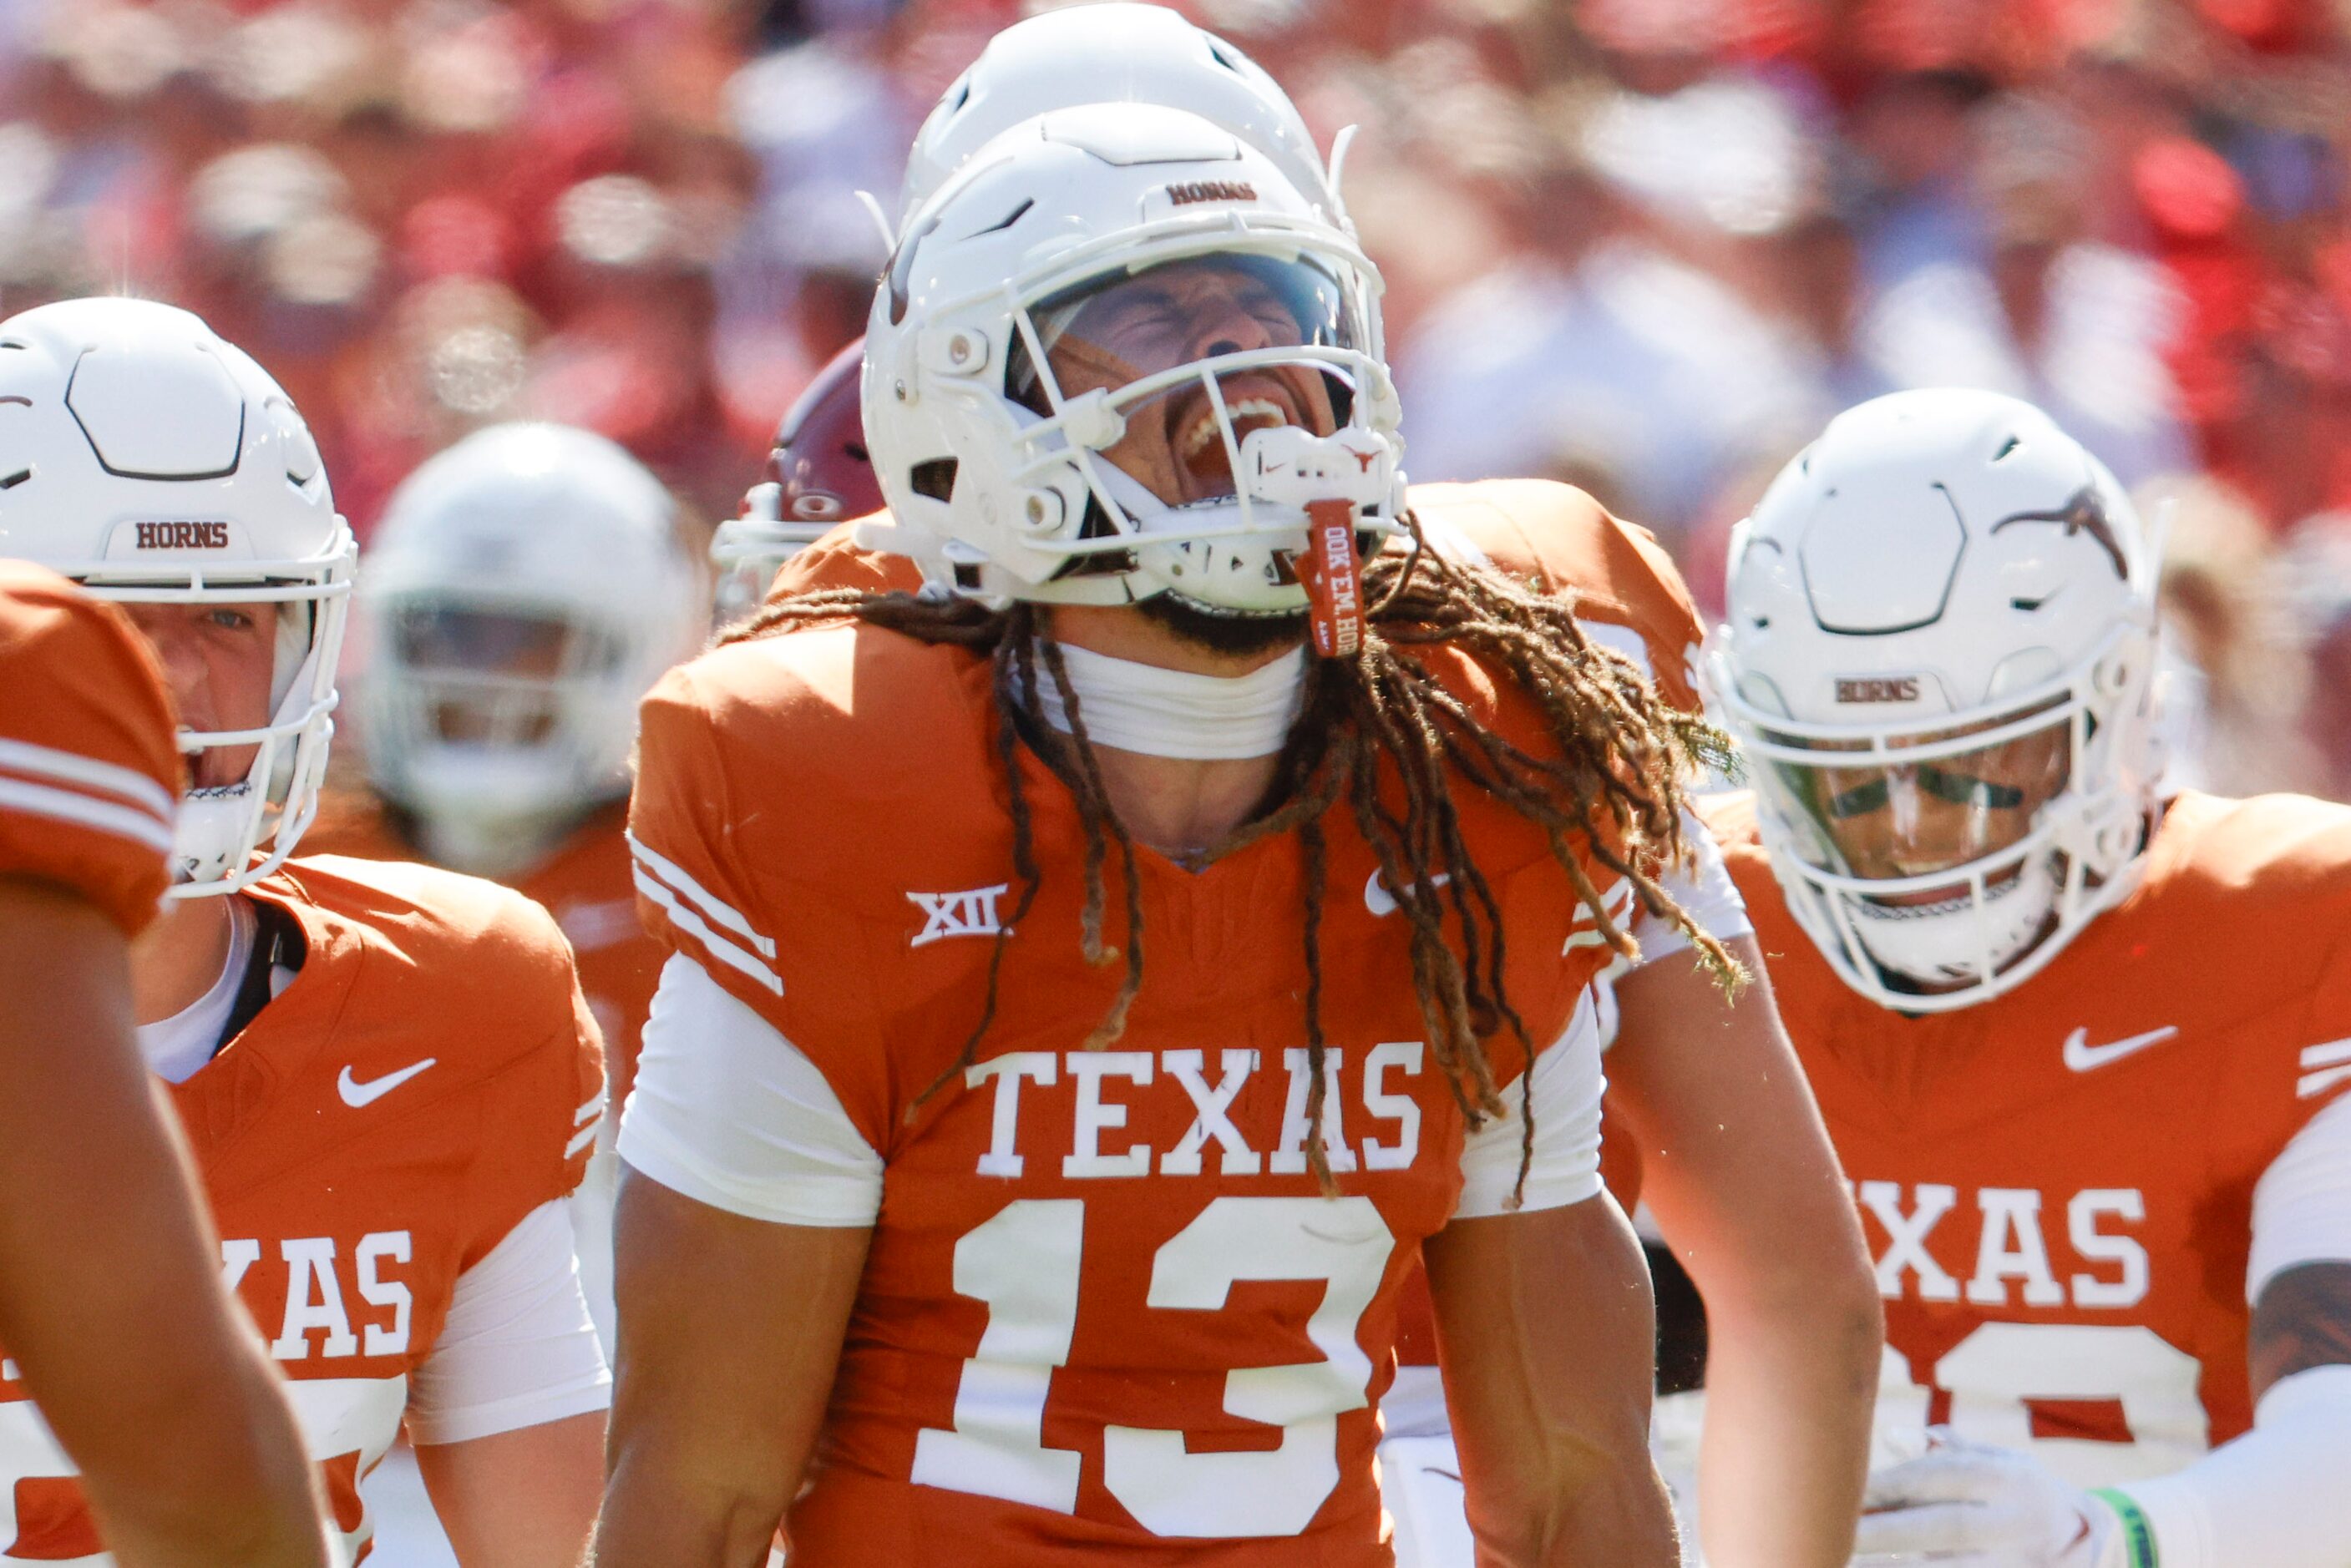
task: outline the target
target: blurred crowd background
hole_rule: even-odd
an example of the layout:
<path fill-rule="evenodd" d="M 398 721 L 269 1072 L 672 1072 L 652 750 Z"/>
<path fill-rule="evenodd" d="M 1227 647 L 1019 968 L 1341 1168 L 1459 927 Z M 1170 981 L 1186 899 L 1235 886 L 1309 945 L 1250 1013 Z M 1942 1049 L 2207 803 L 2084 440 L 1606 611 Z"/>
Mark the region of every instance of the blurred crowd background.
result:
<path fill-rule="evenodd" d="M 1383 265 L 1415 479 L 1545 473 L 1580 483 L 1669 543 L 1702 601 L 1718 597 L 1723 538 L 1773 471 L 1837 407 L 1896 387 L 1966 382 L 2034 399 L 2106 460 L 2169 527 L 2172 638 L 2200 739 L 2188 779 L 2231 792 L 2284 786 L 2351 796 L 2351 0 L 1195 0 L 1178 8 L 1250 49 L 1292 92 L 1322 142 L 1357 124 L 1343 185 L 1367 251 Z M 884 244 L 858 191 L 893 210 L 913 127 L 991 32 L 1035 5 L 985 0 L 0 0 L 0 311 L 80 292 L 128 290 L 191 306 L 266 362 L 307 411 L 362 539 L 391 487 L 424 456 L 483 423 L 538 416 L 603 431 L 649 462 L 707 522 L 732 513 L 792 394 L 861 326 Z"/>

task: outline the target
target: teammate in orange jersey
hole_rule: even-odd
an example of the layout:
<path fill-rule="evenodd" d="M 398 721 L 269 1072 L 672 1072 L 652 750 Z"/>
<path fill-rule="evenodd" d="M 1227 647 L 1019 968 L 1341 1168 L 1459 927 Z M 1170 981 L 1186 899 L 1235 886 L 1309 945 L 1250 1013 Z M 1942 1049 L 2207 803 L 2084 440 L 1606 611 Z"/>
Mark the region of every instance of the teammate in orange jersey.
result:
<path fill-rule="evenodd" d="M 1678 775 L 1704 732 L 1509 572 L 1405 548 L 1393 391 L 1364 335 L 1369 267 L 1262 157 L 1194 116 L 1128 106 L 1071 111 L 1012 132 L 919 213 L 878 296 L 867 343 L 865 421 L 897 543 L 924 560 L 934 597 L 812 596 L 772 603 L 747 637 L 670 675 L 647 706 L 633 821 L 650 917 L 672 948 L 621 1140 L 621 1381 L 601 1563 L 741 1562 L 785 1511 L 799 1563 L 1387 1563 L 1372 1458 L 1400 1286 L 1420 1244 L 1446 1342 L 1471 1518 L 1493 1554 L 1519 1561 L 1673 1562 L 1670 1520 L 1645 1449 L 1650 1326 L 1637 1250 L 1596 1181 L 1597 1044 L 1578 1003 L 1607 946 L 1573 940 L 1621 878 L 1677 914 L 1648 870 L 1678 834 Z"/>
<path fill-rule="evenodd" d="M 169 1083 L 211 1201 L 225 1272 L 268 1344 L 325 1483 L 342 1548 L 365 1553 L 371 1530 L 358 1482 L 405 1425 L 443 1520 L 464 1561 L 525 1568 L 573 1563 L 593 1512 L 607 1378 L 575 1276 L 565 1196 L 578 1183 L 603 1102 L 599 1048 L 559 931 L 535 906 L 491 885 L 418 867 L 287 857 L 313 815 L 335 701 L 334 668 L 355 554 L 308 433 L 276 383 L 192 315 L 150 302 L 100 298 L 46 306 L 0 323 L 0 383 L 31 471 L 0 500 L 0 548 L 28 555 L 124 606 L 157 655 L 179 714 L 193 785 L 180 805 L 170 902 L 131 956 L 132 1001 L 148 1065 Z M 17 1384 L 0 1384 L 0 1552 L 46 1561 L 103 1561 L 73 1469 Z"/>
<path fill-rule="evenodd" d="M 357 609 L 356 737 L 380 807 L 345 801 L 314 840 L 324 852 L 423 861 L 510 885 L 548 909 L 572 947 L 581 987 L 605 1043 L 612 1103 L 624 1102 L 663 955 L 637 924 L 624 814 L 637 704 L 660 673 L 698 649 L 708 625 L 706 588 L 677 531 L 674 504 L 656 477 L 613 442 L 581 429 L 513 423 L 475 432 L 427 461 L 395 491 L 371 540 Z M 574 1201 L 574 1233 L 590 1307 L 609 1344 L 611 1163 L 606 1139 Z"/>
<path fill-rule="evenodd" d="M 13 561 L 0 567 L 0 1334 L 62 1446 L 86 1475 L 106 1539 L 132 1563 L 304 1568 L 326 1561 L 321 1517 L 286 1397 L 218 1282 L 217 1253 L 176 1133 L 160 1108 L 132 1041 L 128 942 L 152 920 L 163 888 L 179 771 L 170 709 L 151 659 L 120 612 L 91 601 L 55 575 Z"/>
<path fill-rule="evenodd" d="M 2156 553 L 2110 475 L 2035 409 L 1987 392 L 1903 392 L 1849 410 L 1785 471 L 1735 539 L 1716 681 L 1760 786 L 1710 812 L 1763 938 L 1777 993 L 1871 1231 L 1893 1353 L 1880 1400 L 1889 1457 L 1927 1450 L 1873 1477 L 1860 1560 L 2076 1568 L 2318 1568 L 2351 1554 L 2351 809 L 2298 797 L 2163 796 L 2152 711 Z"/>
<path fill-rule="evenodd" d="M 1707 1436 L 1702 1523 L 1717 1568 L 1843 1563 L 1864 1477 L 1869 1397 L 1882 1324 L 1858 1230 L 1767 990 L 1757 986 L 1727 1004 L 1673 927 L 1635 910 L 1642 960 L 1594 996 L 1604 1017 L 1619 1017 L 1602 1172 L 1619 1195 L 1637 1190 L 1646 1150 L 1650 1203 L 1702 1291 L 1718 1329 L 1707 1356 L 1719 1418 Z M 1264 153 L 1329 213 L 1344 211 L 1309 131 L 1277 84 L 1230 45 L 1158 5 L 1108 4 L 1053 10 L 1004 30 L 941 98 L 909 156 L 904 204 L 909 215 L 991 138 L 1029 116 L 1108 99 L 1196 111 Z M 1498 482 L 1415 487 L 1409 499 L 1429 535 L 1458 553 L 1547 561 L 1541 588 L 1569 597 L 1586 632 L 1656 674 L 1661 696 L 1696 711 L 1688 676 L 1699 627 L 1673 565 L 1642 535 L 1560 485 Z M 1405 1285 L 1396 1377 L 1383 1402 L 1382 1490 L 1405 1568 L 1466 1566 L 1472 1553 L 1441 1388 L 1425 1280 Z M 798 414 L 788 482 L 816 494 L 816 516 L 877 510 L 854 404 L 811 390 Z M 864 551 L 841 529 L 785 567 L 780 589 L 916 587 L 921 575 L 909 559 Z M 1669 887 L 1702 926 L 1760 970 L 1739 898 L 1716 861 Z M 1653 1438 L 1685 1517 L 1697 1510 L 1697 1437 L 1662 1407 Z"/>
<path fill-rule="evenodd" d="M 1613 908 L 1639 943 L 1638 962 L 1613 961 L 1593 993 L 1611 1077 L 1600 1174 L 1625 1208 L 1643 1196 L 1668 1222 L 1667 1244 L 1698 1283 L 1715 1330 L 1706 1360 L 1719 1419 L 1702 1478 L 1687 1422 L 1653 1426 L 1652 1439 L 1683 1517 L 1698 1516 L 1715 1568 L 1842 1562 L 1848 1551 L 1880 1324 L 1865 1259 L 1847 1217 L 1821 1208 L 1846 1201 L 1764 985 L 1726 1004 L 1679 930 L 1634 905 L 1623 886 Z M 1412 486 L 1408 497 L 1426 535 L 1455 556 L 1519 564 L 1544 592 L 1564 596 L 1588 636 L 1655 673 L 1660 697 L 1692 712 L 1700 706 L 1692 680 L 1699 623 L 1677 571 L 1646 532 L 1616 521 L 1578 491 L 1538 481 Z M 1466 1524 L 1426 1281 L 1416 1272 L 1402 1290 L 1396 1375 L 1383 1401 L 1382 1487 L 1402 1568 L 1467 1568 L 1475 1551 Z M 852 528 L 839 527 L 789 556 L 775 577 L 775 593 L 920 587 L 911 561 L 861 549 Z M 1706 870 L 1665 879 L 1688 913 L 1754 969 L 1762 968 L 1740 898 L 1707 841 L 1694 843 Z M 1602 940 L 1585 924 L 1580 941 Z"/>

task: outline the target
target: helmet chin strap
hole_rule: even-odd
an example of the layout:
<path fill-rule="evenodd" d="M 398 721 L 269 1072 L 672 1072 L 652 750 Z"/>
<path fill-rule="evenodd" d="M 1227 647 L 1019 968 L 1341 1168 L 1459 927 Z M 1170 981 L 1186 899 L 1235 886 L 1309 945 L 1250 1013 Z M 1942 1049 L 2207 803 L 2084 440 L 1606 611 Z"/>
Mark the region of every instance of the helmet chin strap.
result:
<path fill-rule="evenodd" d="M 1891 906 L 1844 894 L 1860 941 L 1878 968 L 1926 985 L 1986 981 L 2031 948 L 2047 925 L 2059 896 L 2053 853 L 2029 857 L 2008 883 L 1988 888 L 1980 899 L 1966 889 L 1951 899 L 1926 906 Z M 1980 975 L 1974 960 L 1978 953 L 1989 953 L 1991 971 Z"/>

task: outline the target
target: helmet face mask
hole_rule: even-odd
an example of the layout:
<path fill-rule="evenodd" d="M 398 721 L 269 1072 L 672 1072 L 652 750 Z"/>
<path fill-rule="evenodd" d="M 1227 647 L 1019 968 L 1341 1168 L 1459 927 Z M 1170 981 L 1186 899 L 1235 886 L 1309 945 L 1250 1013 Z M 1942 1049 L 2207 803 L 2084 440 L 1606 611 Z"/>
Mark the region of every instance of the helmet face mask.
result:
<path fill-rule="evenodd" d="M 0 324 L 0 402 L 18 405 L 0 432 L 0 471 L 24 472 L 0 497 L 0 553 L 31 559 L 120 604 L 224 607 L 277 607 L 268 709 L 258 722 L 178 735 L 198 784 L 183 798 L 175 831 L 173 899 L 228 894 L 277 869 L 316 815 L 338 699 L 335 682 L 356 559 L 356 544 L 335 506 L 316 444 L 282 389 L 254 361 L 186 311 L 135 298 L 91 298 L 40 306 Z"/>
<path fill-rule="evenodd" d="M 1364 534 L 1400 532 L 1397 407 L 1379 345 L 1376 272 L 1262 157 L 1191 115 L 1119 104 L 1049 116 L 1002 137 L 915 216 L 879 293 L 867 340 L 864 421 L 895 525 L 871 542 L 917 557 L 938 587 L 979 597 L 1117 605 L 1171 592 L 1214 614 L 1290 615 L 1304 604 L 1290 562 L 1306 540 L 1303 507 L 1265 481 L 1280 462 L 1252 457 L 1274 430 L 1349 439 L 1363 477 Z"/>
<path fill-rule="evenodd" d="M 1717 699 L 1755 774 L 1758 827 L 1792 913 L 1842 981 L 1884 1006 L 1908 1012 L 1947 1012 L 2007 992 L 2043 969 L 2089 921 L 2135 887 L 2155 804 L 2162 753 L 2155 726 L 2154 557 L 2118 485 L 2037 410 L 1994 394 L 1938 390 L 1886 397 L 1847 413 L 1782 475 L 1734 542 L 1729 614 L 1708 660 Z"/>

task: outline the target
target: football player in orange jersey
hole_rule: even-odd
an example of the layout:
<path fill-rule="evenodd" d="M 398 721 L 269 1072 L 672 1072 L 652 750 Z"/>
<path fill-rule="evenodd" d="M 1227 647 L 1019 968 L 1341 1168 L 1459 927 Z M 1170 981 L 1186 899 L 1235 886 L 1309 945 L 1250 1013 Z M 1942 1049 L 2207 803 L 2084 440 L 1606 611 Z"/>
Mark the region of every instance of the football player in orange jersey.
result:
<path fill-rule="evenodd" d="M 288 856 L 313 815 L 335 701 L 334 670 L 355 555 L 308 429 L 267 374 L 185 311 L 127 298 L 44 306 L 0 323 L 0 393 L 30 472 L 5 493 L 0 547 L 28 556 L 123 605 L 156 653 L 180 718 L 192 786 L 179 806 L 170 901 L 131 954 L 132 1001 L 147 1064 L 169 1083 L 213 1208 L 225 1273 L 263 1334 L 324 1478 L 341 1548 L 364 1554 L 372 1532 L 359 1481 L 405 1426 L 447 1532 L 466 1563 L 551 1568 L 575 1561 L 593 1511 L 607 1376 L 577 1284 L 565 1197 L 578 1182 L 603 1103 L 599 1047 L 559 933 L 536 906 L 491 885 L 423 868 Z M 17 1384 L 0 1382 L 0 1552 L 37 1560 L 103 1561 L 74 1470 Z"/>
<path fill-rule="evenodd" d="M 307 1568 L 326 1561 L 322 1517 L 286 1397 L 219 1282 L 217 1252 L 181 1145 L 140 1061 L 132 1037 L 128 941 L 152 921 L 163 888 L 180 771 L 171 711 L 152 659 L 120 612 L 92 601 L 54 575 L 20 563 L 0 566 L 0 1335 L 63 1448 L 84 1473 L 107 1541 L 131 1563 Z M 24 467 L 24 451 L 0 445 L 0 464 Z"/>
<path fill-rule="evenodd" d="M 1869 1394 L 1882 1323 L 1860 1236 L 1765 986 L 1725 1002 L 1673 926 L 1634 909 L 1642 960 L 1594 995 L 1604 1016 L 1619 1018 L 1602 1173 L 1626 1206 L 1643 1190 L 1703 1293 L 1718 1330 L 1706 1358 L 1719 1419 L 1707 1430 L 1703 1485 L 1676 1486 L 1682 1512 L 1699 1511 L 1717 1568 L 1843 1563 L 1864 1478 Z M 909 160 L 904 202 L 909 213 L 990 138 L 1033 114 L 1109 99 L 1194 110 L 1255 147 L 1331 212 L 1343 211 L 1304 123 L 1274 81 L 1229 44 L 1159 5 L 1109 4 L 1053 10 L 1000 32 L 926 119 Z M 1414 487 L 1410 503 L 1431 535 L 1474 555 L 1482 540 L 1541 537 L 1545 590 L 1570 595 L 1586 632 L 1655 673 L 1662 696 L 1696 711 L 1690 668 L 1700 630 L 1677 571 L 1647 538 L 1560 485 L 1491 482 Z M 1422 1280 L 1405 1283 L 1396 1377 L 1384 1401 L 1383 1490 L 1405 1568 L 1467 1564 L 1470 1551 Z M 813 518 L 877 510 L 854 403 L 820 393 L 852 358 L 845 350 L 785 424 L 797 431 L 780 499 L 810 496 Z M 809 546 L 812 525 L 723 525 L 743 531 L 731 556 L 758 570 L 806 548 L 783 572 L 779 589 L 918 587 L 911 560 L 862 550 L 848 528 Z M 1760 970 L 1740 898 L 1704 841 L 1698 876 L 1668 883 L 1701 925 Z M 1670 1480 L 1697 1481 L 1696 1438 L 1662 1407 L 1655 1437 Z M 785 515 L 756 491 L 747 516 Z"/>
<path fill-rule="evenodd" d="M 2110 474 L 2036 409 L 1992 393 L 1938 389 L 1890 395 L 1844 413 L 1782 473 L 1735 538 L 1714 680 L 1759 784 L 1709 810 L 1768 951 L 1774 988 L 1872 1233 L 1892 1353 L 1880 1395 L 1888 1467 L 1873 1478 L 1859 1560 L 2049 1568 L 2319 1568 L 2351 1553 L 2351 809 L 2291 795 L 2236 801 L 2160 792 L 2154 709 L 2156 551 Z"/>
<path fill-rule="evenodd" d="M 1582 993 L 1617 930 L 1604 888 L 1630 880 L 1665 919 L 1687 920 L 1648 872 L 1679 828 L 1677 772 L 1703 733 L 1509 570 L 1541 571 L 1541 552 L 1499 570 L 1432 549 L 1385 549 L 1359 575 L 1358 541 L 1415 538 L 1394 464 L 1396 410 L 1367 312 L 1369 266 L 1264 158 L 1194 116 L 1127 105 L 1060 114 L 1010 133 L 918 213 L 878 296 L 867 345 L 865 426 L 892 508 L 888 540 L 924 560 L 930 595 L 781 598 L 732 644 L 672 675 L 648 705 L 633 822 L 649 916 L 673 947 L 622 1139 L 622 1369 L 601 1563 L 740 1561 L 786 1508 L 798 1561 L 1054 1563 L 1105 1556 L 1235 1563 L 1387 1561 L 1370 1459 L 1400 1285 L 1425 1238 L 1475 1525 L 1506 1561 L 1671 1562 L 1670 1532 L 1645 1454 L 1646 1292 L 1619 1216 L 1596 1196 L 1596 1047 Z"/>
<path fill-rule="evenodd" d="M 345 805 L 311 840 L 321 852 L 423 861 L 507 884 L 546 907 L 564 931 L 604 1042 L 612 1103 L 624 1101 L 662 955 L 637 925 L 624 817 L 636 705 L 661 673 L 698 649 L 709 625 L 704 581 L 677 531 L 674 502 L 652 472 L 613 442 L 585 430 L 549 424 L 508 424 L 478 431 L 428 460 L 396 489 L 371 540 L 356 605 L 356 737 L 380 810 Z M 590 1311 L 610 1343 L 610 1139 L 604 1139 L 574 1202 L 575 1238 Z"/>

